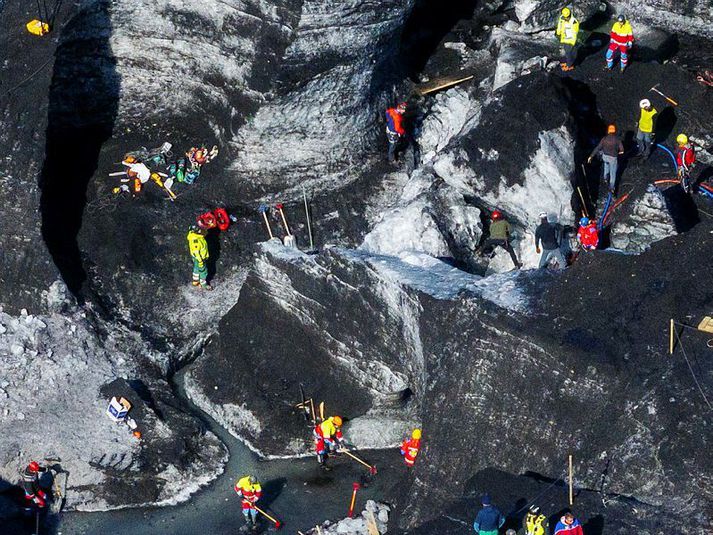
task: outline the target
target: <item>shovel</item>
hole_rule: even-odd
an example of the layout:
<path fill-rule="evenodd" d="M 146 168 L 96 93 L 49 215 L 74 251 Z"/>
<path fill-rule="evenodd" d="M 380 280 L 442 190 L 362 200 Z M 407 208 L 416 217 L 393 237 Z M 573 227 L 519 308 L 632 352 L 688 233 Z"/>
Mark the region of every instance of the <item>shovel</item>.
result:
<path fill-rule="evenodd" d="M 265 205 L 263 204 L 259 206 L 259 212 L 262 213 L 265 222 L 270 238 L 271 239 L 275 238 L 274 237 L 266 214 L 268 209 L 269 208 Z"/>
<path fill-rule="evenodd" d="M 286 233 L 283 242 L 285 246 L 293 248 L 297 248 L 295 236 L 291 234 L 284 212 L 282 203 L 278 203 L 275 207 L 280 213 L 284 226 Z"/>

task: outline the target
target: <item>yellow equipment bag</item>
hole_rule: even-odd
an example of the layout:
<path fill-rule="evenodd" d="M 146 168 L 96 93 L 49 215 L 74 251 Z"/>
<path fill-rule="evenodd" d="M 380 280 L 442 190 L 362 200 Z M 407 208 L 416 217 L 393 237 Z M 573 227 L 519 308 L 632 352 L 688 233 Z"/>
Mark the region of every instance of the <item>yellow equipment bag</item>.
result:
<path fill-rule="evenodd" d="M 49 24 L 37 19 L 33 19 L 33 20 L 27 23 L 26 26 L 27 29 L 31 34 L 39 36 L 44 36 L 50 32 L 50 28 Z"/>

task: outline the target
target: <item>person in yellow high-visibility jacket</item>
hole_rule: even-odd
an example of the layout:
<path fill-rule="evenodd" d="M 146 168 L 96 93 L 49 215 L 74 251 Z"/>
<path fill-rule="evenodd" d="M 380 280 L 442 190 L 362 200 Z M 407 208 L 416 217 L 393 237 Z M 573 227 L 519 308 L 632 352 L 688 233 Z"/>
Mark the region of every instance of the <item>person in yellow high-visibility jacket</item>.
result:
<path fill-rule="evenodd" d="M 556 31 L 556 35 L 559 39 L 563 50 L 563 58 L 561 62 L 561 69 L 564 71 L 570 71 L 574 69 L 574 65 L 576 58 L 576 53 L 575 48 L 579 31 L 579 22 L 572 14 L 571 8 L 564 7 L 559 18 Z"/>
<path fill-rule="evenodd" d="M 207 281 L 208 272 L 206 263 L 209 256 L 208 246 L 205 238 L 206 230 L 194 225 L 189 230 L 187 237 L 190 252 L 193 262 L 193 267 L 192 282 L 193 286 L 199 286 L 204 289 L 211 290 L 212 288 Z"/>

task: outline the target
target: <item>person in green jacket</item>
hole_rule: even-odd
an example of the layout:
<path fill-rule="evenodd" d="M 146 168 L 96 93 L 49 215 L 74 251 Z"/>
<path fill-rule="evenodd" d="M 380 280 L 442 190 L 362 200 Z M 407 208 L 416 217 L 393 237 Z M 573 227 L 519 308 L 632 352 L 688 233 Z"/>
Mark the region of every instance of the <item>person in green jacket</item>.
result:
<path fill-rule="evenodd" d="M 490 235 L 483 245 L 482 250 L 484 254 L 491 254 L 495 247 L 499 246 L 506 250 L 510 256 L 516 269 L 522 268 L 522 264 L 518 260 L 510 243 L 511 228 L 508 222 L 503 218 L 503 214 L 498 210 L 494 210 L 491 216 Z"/>
<path fill-rule="evenodd" d="M 209 256 L 208 246 L 205 238 L 207 231 L 193 224 L 188 231 L 187 238 L 189 249 L 193 262 L 193 267 L 192 282 L 193 286 L 199 286 L 206 290 L 211 290 L 212 288 L 207 281 L 208 272 L 206 263 Z"/>

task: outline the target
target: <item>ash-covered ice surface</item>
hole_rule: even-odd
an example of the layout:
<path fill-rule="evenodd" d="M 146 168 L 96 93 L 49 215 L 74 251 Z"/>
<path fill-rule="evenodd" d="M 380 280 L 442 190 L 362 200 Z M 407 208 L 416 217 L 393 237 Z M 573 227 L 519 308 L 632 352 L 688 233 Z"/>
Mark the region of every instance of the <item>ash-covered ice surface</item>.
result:
<path fill-rule="evenodd" d="M 582 24 L 575 71 L 563 73 L 554 29 L 561 5 L 549 0 L 467 1 L 448 7 L 434 0 L 360 0 L 82 1 L 47 5 L 0 0 L 0 522 L 19 534 L 35 532 L 24 516 L 20 472 L 30 461 L 57 462 L 69 473 L 63 516 L 42 515 L 45 530 L 66 533 L 226 533 L 242 520 L 232 480 L 248 469 L 266 484 L 265 506 L 293 531 L 367 534 L 372 513 L 380 533 L 470 534 L 481 494 L 488 491 L 507 518 L 502 530 L 519 527 L 529 505 L 536 501 L 554 524 L 567 507 L 567 457 L 573 455 L 575 511 L 587 534 L 701 534 L 713 531 L 712 334 L 694 329 L 713 310 L 708 269 L 712 251 L 713 201 L 695 188 L 691 195 L 675 183 L 675 163 L 663 147 L 646 159 L 634 157 L 640 99 L 649 98 L 658 111 L 655 142 L 671 150 L 682 131 L 694 142 L 698 161 L 691 176 L 704 184 L 713 176 L 713 90 L 695 77 L 713 66 L 712 8 L 705 1 L 626 0 L 618 3 L 580 2 L 572 7 Z M 220 149 L 193 184 L 174 182 L 175 201 L 151 179 L 138 194 L 117 193 L 126 152 L 170 142 L 173 161 L 194 145 Z M 357 503 L 355 519 L 343 519 L 362 466 L 342 454 L 330 473 L 316 467 L 312 429 L 299 409 L 303 394 L 343 418 L 347 441 L 381 468 Z M 236 219 L 228 229 L 208 233 L 210 292 L 193 286 L 186 233 L 199 214 L 221 205 Z M 542 212 L 565 229 L 562 248 L 572 262 L 566 270 L 540 269 L 534 234 Z M 599 159 L 586 160 L 612 122 L 625 142 L 615 196 L 609 201 Z M 610 26 L 619 12 L 628 15 L 636 38 L 626 72 L 604 70 Z M 408 103 L 404 120 L 410 136 L 394 165 L 387 161 L 384 111 L 402 100 Z M 517 270 L 505 249 L 485 250 L 496 208 L 509 223 Z M 602 221 L 598 251 L 577 251 L 576 226 L 583 213 Z M 422 447 L 413 470 L 403 466 L 397 448 L 415 427 L 423 428 Z M 140 436 L 105 413 L 112 396 L 129 399 Z M 49 35 L 31 36 L 24 25 L 38 16 L 52 23 Z M 678 324 L 674 355 L 668 355 L 671 318 Z M 283 246 L 288 224 L 299 248 Z"/>

